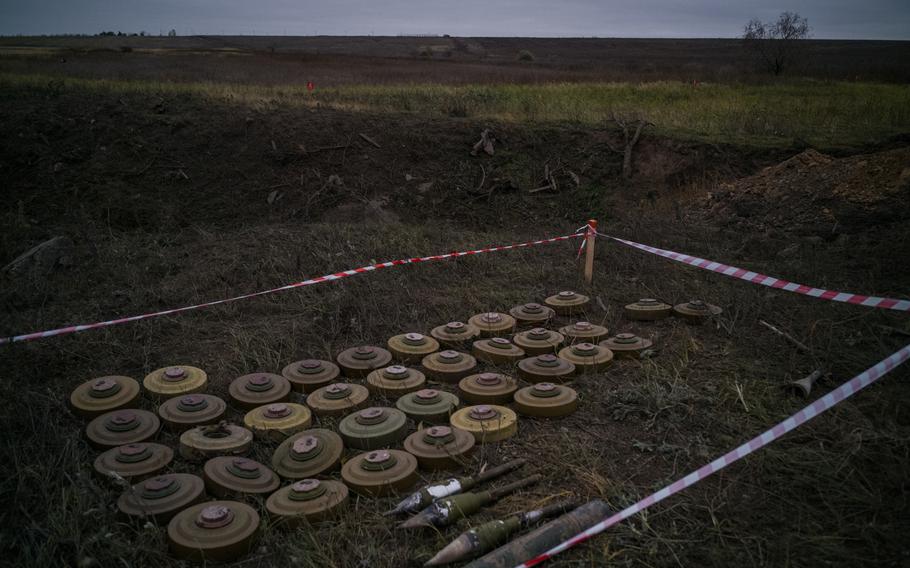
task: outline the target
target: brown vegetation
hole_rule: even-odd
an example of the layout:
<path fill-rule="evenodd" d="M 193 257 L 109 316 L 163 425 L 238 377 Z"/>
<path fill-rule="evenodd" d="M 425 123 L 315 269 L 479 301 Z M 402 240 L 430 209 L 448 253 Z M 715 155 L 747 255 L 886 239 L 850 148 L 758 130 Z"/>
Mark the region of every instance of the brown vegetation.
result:
<path fill-rule="evenodd" d="M 0 89 L 0 167 L 9 196 L 0 205 L 0 266 L 54 235 L 73 241 L 68 263 L 2 275 L 0 333 L 10 334 L 215 299 L 382 260 L 567 233 L 594 216 L 605 232 L 835 289 L 902 297 L 910 287 L 910 275 L 900 260 L 908 256 L 906 145 L 900 137 L 868 147 L 854 156 L 803 153 L 804 148 L 758 148 L 678 140 L 650 133 L 637 143 L 632 182 L 621 178 L 622 159 L 608 149 L 620 139 L 599 127 L 339 111 L 272 102 L 253 104 L 168 93 L 83 91 L 50 86 Z M 782 387 L 823 366 L 833 377 L 816 385 L 818 395 L 903 345 L 910 330 L 904 315 L 830 303 L 734 281 L 600 241 L 588 320 L 653 337 L 660 351 L 652 360 L 615 363 L 607 372 L 579 378 L 580 411 L 562 421 L 522 420 L 516 438 L 482 448 L 466 470 L 532 455 L 545 481 L 442 533 L 419 537 L 394 531 L 379 514 L 395 500 L 357 499 L 339 521 L 290 533 L 268 526 L 257 548 L 239 565 L 416 566 L 473 523 L 570 496 L 604 499 L 618 510 L 746 440 L 805 404 Z M 330 357 L 341 349 L 513 305 L 580 285 L 573 243 L 552 246 L 394 269 L 201 311 L 3 348 L 0 354 L 0 447 L 8 474 L 0 478 L 0 545 L 5 562 L 21 566 L 92 565 L 172 566 L 160 527 L 123 522 L 114 513 L 118 487 L 93 476 L 83 425 L 66 407 L 70 389 L 89 378 L 115 372 L 140 378 L 151 369 L 183 361 L 208 370 L 214 394 L 225 395 L 230 379 L 257 370 L 274 371 L 303 356 Z M 566 554 L 560 562 L 587 565 L 901 565 L 906 559 L 910 435 L 908 369 L 902 368 L 779 442 Z M 644 296 L 680 301 L 699 296 L 725 308 L 715 324 L 694 328 L 672 319 L 645 326 L 622 319 L 621 305 Z M 187 54 L 183 74 L 209 61 L 215 70 L 266 78 L 303 55 L 277 55 L 272 70 L 253 69 L 263 55 L 218 57 Z M 509 52 L 510 66 L 483 65 L 476 78 L 538 67 L 514 62 L 516 40 L 477 40 Z M 169 57 L 136 53 L 110 53 L 110 73 L 157 73 L 129 67 L 115 58 L 140 56 L 153 67 Z M 577 176 L 554 191 L 527 193 L 556 170 Z M 495 154 L 469 155 L 479 133 L 488 128 L 496 134 Z M 804 354 L 758 322 L 768 321 L 812 348 Z M 387 63 L 403 74 L 416 64 L 413 42 L 401 41 L 411 59 Z M 57 63 L 13 57 L 0 62 L 3 68 Z M 102 73 L 105 66 L 87 56 L 80 73 Z M 258 443 L 252 457 L 267 462 L 273 446 Z M 431 77 L 466 53 L 455 49 L 451 63 L 432 61 Z M 385 61 L 375 68 L 360 75 L 380 77 Z M 199 471 L 178 459 L 175 471 Z M 541 65 L 539 73 L 571 73 Z M 544 61 L 548 50 L 530 46 Z"/>
<path fill-rule="evenodd" d="M 267 85 L 303 83 L 311 79 L 321 86 L 361 83 L 372 84 L 433 82 L 450 84 L 483 83 L 537 83 L 551 81 L 644 81 L 667 80 L 698 81 L 765 80 L 766 74 L 748 61 L 739 40 L 701 40 L 538 38 L 492 38 L 320 37 L 190 36 L 182 37 L 76 38 L 0 38 L 0 70 L 8 72 L 53 73 L 84 77 L 181 81 L 205 81 Z M 803 62 L 797 70 L 799 75 L 822 79 L 902 82 L 910 79 L 910 45 L 906 42 L 818 40 L 805 40 Z M 516 54 L 525 49 L 533 54 L 534 62 L 516 60 Z M 421 51 L 447 53 L 445 57 L 423 57 Z M 121 46 L 130 46 L 132 53 L 119 53 Z"/>

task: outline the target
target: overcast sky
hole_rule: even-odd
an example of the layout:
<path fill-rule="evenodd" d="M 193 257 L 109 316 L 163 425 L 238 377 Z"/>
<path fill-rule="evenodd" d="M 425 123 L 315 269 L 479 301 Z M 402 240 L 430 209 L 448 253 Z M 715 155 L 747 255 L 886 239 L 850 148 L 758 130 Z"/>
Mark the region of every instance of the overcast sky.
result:
<path fill-rule="evenodd" d="M 465 36 L 726 37 L 736 37 L 749 18 L 773 19 L 783 10 L 795 11 L 809 19 L 814 38 L 910 39 L 910 0 L 788 0 L 784 2 L 759 0 L 311 0 L 0 0 L 0 35 L 28 34 L 95 33 L 105 30 L 159 34 L 174 28 L 179 34 L 348 35 L 447 34 Z"/>

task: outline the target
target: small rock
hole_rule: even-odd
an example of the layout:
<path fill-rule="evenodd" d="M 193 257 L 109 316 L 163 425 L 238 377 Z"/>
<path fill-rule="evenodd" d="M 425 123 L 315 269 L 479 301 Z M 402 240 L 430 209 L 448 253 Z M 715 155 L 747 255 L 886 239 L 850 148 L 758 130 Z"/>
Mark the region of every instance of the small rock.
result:
<path fill-rule="evenodd" d="M 405 174 L 405 180 L 408 181 L 408 182 L 413 180 L 415 178 L 410 174 Z"/>
<path fill-rule="evenodd" d="M 433 187 L 434 183 L 433 181 L 428 181 L 430 182 L 425 182 L 418 185 L 417 190 L 417 191 L 421 193 L 425 193 L 431 189 Z"/>
<path fill-rule="evenodd" d="M 61 162 L 56 162 L 53 166 L 53 173 L 57 173 L 63 170 L 65 165 Z"/>

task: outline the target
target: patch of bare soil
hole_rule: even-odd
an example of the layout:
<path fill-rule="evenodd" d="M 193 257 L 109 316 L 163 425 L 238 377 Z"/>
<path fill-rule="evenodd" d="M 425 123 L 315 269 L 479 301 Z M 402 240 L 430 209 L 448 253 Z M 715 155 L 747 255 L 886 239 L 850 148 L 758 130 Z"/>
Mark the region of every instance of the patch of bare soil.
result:
<path fill-rule="evenodd" d="M 723 185 L 705 199 L 702 213 L 718 223 L 749 231 L 783 231 L 830 240 L 842 234 L 863 233 L 885 225 L 906 220 L 910 214 L 910 147 L 838 159 L 810 149 L 748 177 Z"/>

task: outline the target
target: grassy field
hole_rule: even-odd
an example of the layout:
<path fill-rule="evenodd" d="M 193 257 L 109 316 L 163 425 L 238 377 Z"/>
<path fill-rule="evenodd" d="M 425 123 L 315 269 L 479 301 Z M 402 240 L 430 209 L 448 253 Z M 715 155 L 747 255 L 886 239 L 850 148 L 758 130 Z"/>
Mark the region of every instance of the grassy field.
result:
<path fill-rule="evenodd" d="M 623 83 L 562 83 L 531 85 L 357 85 L 323 88 L 311 92 L 299 85 L 261 86 L 215 83 L 186 83 L 63 78 L 41 75 L 2 74 L 0 84 L 14 88 L 46 88 L 84 90 L 88 96 L 93 92 L 126 92 L 156 94 L 192 94 L 255 106 L 284 105 L 311 107 L 322 106 L 340 110 L 371 113 L 404 113 L 433 117 L 465 117 L 516 122 L 568 122 L 590 127 L 603 125 L 612 114 L 643 117 L 655 125 L 657 132 L 670 136 L 712 142 L 759 146 L 809 145 L 826 148 L 847 147 L 869 144 L 910 131 L 910 89 L 907 85 L 809 81 L 789 81 L 771 84 L 688 84 L 677 82 Z"/>
<path fill-rule="evenodd" d="M 452 64 L 437 60 L 339 57 L 137 53 L 156 42 L 129 38 L 137 51 L 72 52 L 0 57 L 0 165 L 8 197 L 0 203 L 0 265 L 56 235 L 72 239 L 72 253 L 49 267 L 0 274 L 0 333 L 22 333 L 229 297 L 379 261 L 567 234 L 593 216 L 608 233 L 831 289 L 906 298 L 910 274 L 899 260 L 910 255 L 910 233 L 899 204 L 910 202 L 905 149 L 892 150 L 910 131 L 910 94 L 907 85 L 798 79 L 720 82 L 584 80 L 590 70 L 470 62 L 465 51 L 454 51 Z M 545 481 L 443 531 L 413 534 L 395 530 L 381 514 L 395 499 L 354 498 L 340 519 L 288 532 L 267 519 L 260 540 L 235 566 L 417 567 L 463 529 L 562 498 L 603 499 L 618 511 L 734 447 L 803 407 L 808 401 L 783 387 L 819 368 L 831 373 L 812 391 L 812 400 L 906 344 L 906 314 L 818 300 L 733 280 L 599 240 L 593 286 L 581 283 L 575 241 L 391 269 L 202 310 L 5 347 L 0 360 L 0 451 L 8 474 L 0 477 L 0 566 L 185 566 L 167 551 L 164 527 L 119 518 L 115 501 L 125 488 L 95 475 L 82 421 L 66 407 L 70 391 L 88 378 L 120 373 L 139 379 L 162 365 L 192 364 L 209 372 L 209 393 L 226 397 L 231 379 L 308 357 L 329 358 L 357 344 L 383 345 L 390 336 L 542 299 L 560 289 L 580 288 L 593 297 L 583 319 L 654 339 L 657 354 L 647 360 L 618 360 L 606 371 L 576 377 L 579 411 L 559 422 L 522 418 L 516 437 L 483 447 L 456 472 L 421 472 L 421 483 L 467 473 L 514 458 L 532 456 Z M 564 554 L 551 566 L 888 566 L 906 566 L 910 484 L 910 368 L 906 366 L 754 455 Z M 621 307 L 642 296 L 678 303 L 699 296 L 725 309 L 710 325 L 690 326 L 675 318 L 650 323 L 627 321 Z M 616 128 L 604 123 L 611 113 L 635 113 L 654 122 L 637 148 L 633 179 L 622 179 Z M 557 41 L 566 57 L 601 59 L 610 42 Z M 862 155 L 842 159 L 786 160 L 809 145 Z M 470 156 L 471 146 L 487 126 L 497 134 L 495 155 Z M 530 43 L 518 39 L 477 42 L 504 58 Z M 179 38 L 187 50 L 234 48 L 205 38 Z M 802 353 L 758 321 L 770 321 L 809 346 Z M 268 464 L 276 444 L 257 441 L 250 456 Z M 628 42 L 624 50 L 641 47 L 634 65 L 645 65 L 655 44 Z M 546 172 L 558 178 L 559 189 L 531 193 Z M 169 471 L 199 474 L 201 465 L 178 458 Z M 752 187 L 756 203 L 719 201 Z M 415 42 L 400 40 L 387 50 L 405 56 Z M 156 440 L 176 448 L 177 434 L 164 430 Z M 318 68 L 315 93 L 301 85 Z M 244 411 L 231 405 L 227 418 L 240 422 Z M 157 402 L 144 396 L 137 405 L 155 411 Z M 668 66 L 675 43 L 662 43 Z M 377 43 L 371 38 L 358 38 L 357 50 Z M 549 42 L 529 45 L 541 57 Z"/>

